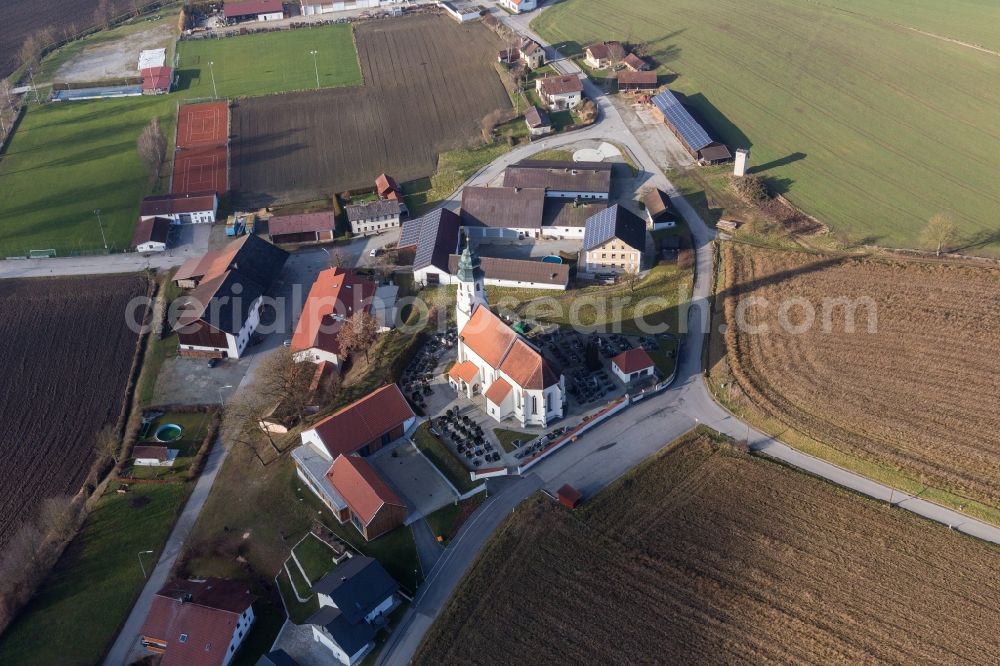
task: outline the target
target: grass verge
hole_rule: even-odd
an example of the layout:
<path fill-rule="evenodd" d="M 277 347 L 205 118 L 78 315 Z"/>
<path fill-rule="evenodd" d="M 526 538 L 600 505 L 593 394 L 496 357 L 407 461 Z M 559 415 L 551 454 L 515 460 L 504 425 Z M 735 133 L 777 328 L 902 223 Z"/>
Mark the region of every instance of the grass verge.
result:
<path fill-rule="evenodd" d="M 88 666 L 99 662 L 145 583 L 137 554 L 150 549 L 153 553 L 141 556 L 148 572 L 155 562 L 189 490 L 188 484 L 167 483 L 134 486 L 127 494 L 116 494 L 112 488 L 99 502 L 36 595 L 0 640 L 0 663 L 47 666 L 52 664 Z"/>
<path fill-rule="evenodd" d="M 515 445 L 515 442 L 522 444 L 534 438 L 532 435 L 525 433 L 502 428 L 496 428 L 492 430 L 500 442 L 500 444 L 504 451 L 509 453 L 515 451 L 519 445 Z"/>

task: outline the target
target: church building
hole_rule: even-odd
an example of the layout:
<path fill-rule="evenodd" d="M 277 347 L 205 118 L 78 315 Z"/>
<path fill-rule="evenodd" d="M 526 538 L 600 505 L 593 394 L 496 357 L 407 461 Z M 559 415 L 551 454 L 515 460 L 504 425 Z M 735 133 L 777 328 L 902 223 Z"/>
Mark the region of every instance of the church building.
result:
<path fill-rule="evenodd" d="M 544 427 L 563 416 L 566 398 L 564 376 L 553 369 L 537 348 L 513 330 L 489 309 L 484 284 L 484 277 L 479 258 L 467 242 L 458 262 L 457 289 L 458 359 L 449 372 L 449 384 L 470 399 L 479 394 L 484 396 L 487 413 L 498 421 L 513 417 L 523 426 L 531 425 Z"/>

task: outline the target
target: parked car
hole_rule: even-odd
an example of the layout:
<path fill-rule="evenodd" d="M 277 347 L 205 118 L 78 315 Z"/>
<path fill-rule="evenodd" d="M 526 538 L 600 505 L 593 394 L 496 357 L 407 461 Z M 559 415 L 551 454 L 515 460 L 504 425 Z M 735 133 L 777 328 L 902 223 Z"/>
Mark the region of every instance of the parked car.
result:
<path fill-rule="evenodd" d="M 219 363 L 220 359 L 214 357 L 209 359 L 207 364 L 209 368 L 215 368 Z"/>
<path fill-rule="evenodd" d="M 375 258 L 373 257 L 377 257 L 378 253 L 378 248 L 374 248 L 369 252 L 369 256 Z"/>

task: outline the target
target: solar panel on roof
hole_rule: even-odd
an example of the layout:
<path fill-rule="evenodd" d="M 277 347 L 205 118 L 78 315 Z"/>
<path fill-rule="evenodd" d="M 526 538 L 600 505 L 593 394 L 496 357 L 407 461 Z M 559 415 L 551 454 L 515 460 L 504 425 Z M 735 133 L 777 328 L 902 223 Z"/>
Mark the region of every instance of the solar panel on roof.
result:
<path fill-rule="evenodd" d="M 587 221 L 585 227 L 585 233 L 583 246 L 585 250 L 589 250 L 609 240 L 615 236 L 615 229 L 618 212 L 618 205 L 616 204 L 590 217 Z"/>
<path fill-rule="evenodd" d="M 652 102 L 663 114 L 670 124 L 679 132 L 691 149 L 696 151 L 710 144 L 712 140 L 707 133 L 683 106 L 670 90 L 666 90 L 653 97 Z"/>

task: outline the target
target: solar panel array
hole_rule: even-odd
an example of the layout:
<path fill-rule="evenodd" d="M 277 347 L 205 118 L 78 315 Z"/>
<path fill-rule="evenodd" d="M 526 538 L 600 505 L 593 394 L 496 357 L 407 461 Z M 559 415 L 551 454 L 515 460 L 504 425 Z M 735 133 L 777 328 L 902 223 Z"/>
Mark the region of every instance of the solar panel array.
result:
<path fill-rule="evenodd" d="M 443 216 L 456 217 L 454 213 L 446 209 L 438 209 L 416 219 L 405 222 L 402 229 L 398 247 L 416 246 L 413 268 L 417 270 L 432 264 L 437 247 L 440 226 L 445 222 Z M 443 249 L 445 260 L 450 252 L 454 249 L 449 246 Z M 455 221 L 454 227 L 457 228 L 457 221 Z M 449 220 L 449 224 L 453 221 Z"/>
<path fill-rule="evenodd" d="M 683 106 L 670 90 L 665 90 L 652 98 L 652 102 L 663 114 L 667 120 L 680 134 L 691 149 L 696 151 L 710 144 L 712 140 L 707 133 Z"/>
<path fill-rule="evenodd" d="M 606 242 L 614 237 L 616 232 L 616 222 L 618 215 L 618 204 L 615 204 L 600 212 L 590 217 L 586 222 L 583 246 L 583 250 L 589 250 Z"/>

